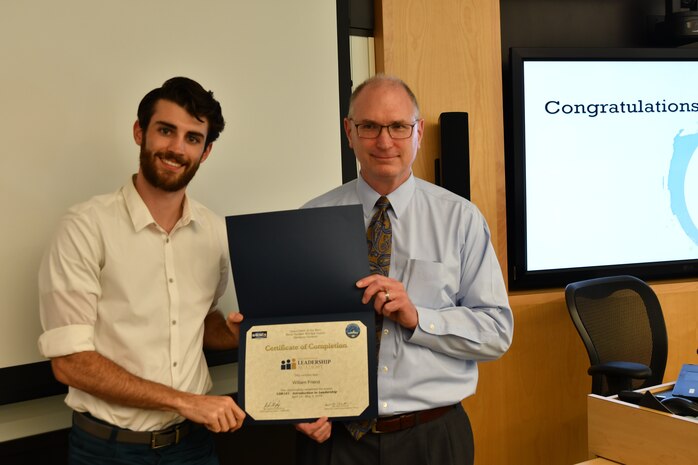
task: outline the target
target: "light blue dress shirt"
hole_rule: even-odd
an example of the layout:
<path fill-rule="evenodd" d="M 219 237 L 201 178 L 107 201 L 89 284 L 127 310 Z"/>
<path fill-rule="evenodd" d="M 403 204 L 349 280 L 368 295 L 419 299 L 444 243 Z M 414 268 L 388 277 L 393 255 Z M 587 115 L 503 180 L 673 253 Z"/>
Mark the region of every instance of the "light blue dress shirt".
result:
<path fill-rule="evenodd" d="M 475 393 L 478 377 L 477 362 L 497 359 L 504 354 L 511 344 L 513 333 L 513 317 L 501 271 L 490 240 L 490 232 L 483 216 L 472 203 L 446 190 L 412 176 L 388 196 L 391 204 L 389 211 L 393 236 L 390 272 L 389 277 L 402 282 L 419 315 L 419 323 L 413 332 L 385 318 L 378 362 L 378 403 L 380 417 L 454 404 Z M 357 204 L 362 204 L 366 228 L 374 212 L 374 205 L 380 196 L 360 177 L 304 204 L 303 208 Z"/>

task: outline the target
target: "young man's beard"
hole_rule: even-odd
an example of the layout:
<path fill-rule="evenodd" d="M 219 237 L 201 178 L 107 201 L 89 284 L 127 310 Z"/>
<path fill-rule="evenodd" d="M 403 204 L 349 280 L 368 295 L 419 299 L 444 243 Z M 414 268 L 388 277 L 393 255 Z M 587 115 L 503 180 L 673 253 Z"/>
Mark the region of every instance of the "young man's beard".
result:
<path fill-rule="evenodd" d="M 190 165 L 184 158 L 172 152 L 167 151 L 163 152 L 153 152 L 146 149 L 143 142 L 140 152 L 140 164 L 141 170 L 146 180 L 154 187 L 170 192 L 176 192 L 186 187 L 194 176 L 200 165 L 200 159 Z M 174 161 L 180 164 L 184 167 L 184 171 L 178 175 L 171 173 L 159 171 L 157 167 L 157 158 Z"/>

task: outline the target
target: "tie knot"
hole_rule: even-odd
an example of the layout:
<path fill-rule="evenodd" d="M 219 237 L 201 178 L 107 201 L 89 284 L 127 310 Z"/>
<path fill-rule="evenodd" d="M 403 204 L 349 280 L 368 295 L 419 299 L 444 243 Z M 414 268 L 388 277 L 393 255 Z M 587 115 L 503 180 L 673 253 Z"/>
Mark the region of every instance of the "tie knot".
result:
<path fill-rule="evenodd" d="M 385 196 L 381 196 L 377 201 L 375 205 L 377 207 L 380 209 L 386 209 L 390 206 L 390 202 L 388 198 Z"/>

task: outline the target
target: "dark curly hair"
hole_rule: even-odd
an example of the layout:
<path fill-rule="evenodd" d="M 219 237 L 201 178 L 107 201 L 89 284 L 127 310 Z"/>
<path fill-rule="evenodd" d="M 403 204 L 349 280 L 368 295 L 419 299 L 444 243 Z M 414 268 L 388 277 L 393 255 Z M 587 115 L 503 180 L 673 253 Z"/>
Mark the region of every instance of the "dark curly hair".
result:
<path fill-rule="evenodd" d="M 206 137 L 206 146 L 215 141 L 223 130 L 225 125 L 220 103 L 214 99 L 212 91 L 206 91 L 200 84 L 193 80 L 185 77 L 173 77 L 165 82 L 161 87 L 152 90 L 144 96 L 138 107 L 138 118 L 139 124 L 143 131 L 146 131 L 152 117 L 156 103 L 161 99 L 170 101 L 182 107 L 190 114 L 202 122 L 204 118 L 208 121 L 208 133 Z"/>

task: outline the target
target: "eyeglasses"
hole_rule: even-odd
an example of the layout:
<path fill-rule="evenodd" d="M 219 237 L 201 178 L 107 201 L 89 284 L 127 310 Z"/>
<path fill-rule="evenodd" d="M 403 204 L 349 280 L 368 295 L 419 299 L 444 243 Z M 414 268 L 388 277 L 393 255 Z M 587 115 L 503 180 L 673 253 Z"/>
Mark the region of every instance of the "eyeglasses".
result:
<path fill-rule="evenodd" d="M 417 120 L 410 124 L 395 122 L 388 125 L 381 125 L 369 122 L 365 123 L 356 123 L 352 121 L 357 131 L 358 137 L 366 139 L 374 139 L 379 137 L 383 128 L 387 129 L 388 133 L 392 139 L 406 139 L 411 137 L 414 127 L 418 122 Z"/>

